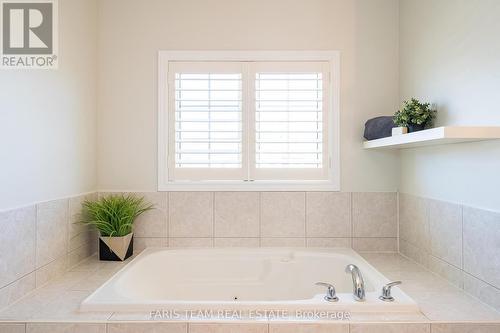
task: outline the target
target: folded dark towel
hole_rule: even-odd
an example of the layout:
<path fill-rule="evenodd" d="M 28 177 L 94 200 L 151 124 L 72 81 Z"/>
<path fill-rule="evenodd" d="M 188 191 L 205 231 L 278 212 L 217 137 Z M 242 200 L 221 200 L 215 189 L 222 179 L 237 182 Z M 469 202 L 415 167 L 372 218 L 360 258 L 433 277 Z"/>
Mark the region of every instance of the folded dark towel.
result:
<path fill-rule="evenodd" d="M 392 136 L 392 129 L 395 125 L 392 116 L 381 116 L 370 119 L 365 123 L 364 138 L 368 140 L 372 140 Z"/>

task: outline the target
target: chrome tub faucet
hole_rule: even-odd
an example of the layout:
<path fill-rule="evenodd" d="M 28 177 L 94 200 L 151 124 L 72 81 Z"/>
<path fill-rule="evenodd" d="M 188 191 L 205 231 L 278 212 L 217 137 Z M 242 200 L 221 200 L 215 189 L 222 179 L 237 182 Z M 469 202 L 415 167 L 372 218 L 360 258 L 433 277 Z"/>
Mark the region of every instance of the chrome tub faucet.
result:
<path fill-rule="evenodd" d="M 365 289 L 363 277 L 361 273 L 361 272 L 357 266 L 353 264 L 348 264 L 345 269 L 345 272 L 352 275 L 353 287 L 353 295 L 355 300 L 358 301 L 364 301 L 365 299 Z"/>

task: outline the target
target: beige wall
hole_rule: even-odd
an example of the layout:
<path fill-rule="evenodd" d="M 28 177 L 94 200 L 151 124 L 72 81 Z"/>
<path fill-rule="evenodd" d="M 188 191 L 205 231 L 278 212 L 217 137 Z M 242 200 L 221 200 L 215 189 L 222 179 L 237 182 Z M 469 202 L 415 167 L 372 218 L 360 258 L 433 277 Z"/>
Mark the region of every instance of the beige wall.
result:
<path fill-rule="evenodd" d="M 500 2 L 496 0 L 469 1 L 465 0 L 402 0 L 400 4 L 400 90 L 402 100 L 412 96 L 437 103 L 439 110 L 438 125 L 500 125 L 500 112 L 498 101 L 500 82 L 500 44 L 497 39 L 500 34 Z M 449 145 L 407 150 L 402 151 L 400 188 L 402 192 L 465 204 L 488 209 L 500 210 L 500 196 L 498 190 L 500 186 L 500 141 Z"/>
<path fill-rule="evenodd" d="M 398 168 L 397 155 L 392 152 L 367 152 L 361 148 L 364 121 L 372 116 L 393 113 L 398 104 L 398 0 L 272 0 L 215 0 L 209 1 L 181 0 L 156 0 L 144 1 L 122 0 L 100 0 L 99 5 L 99 78 L 98 134 L 98 185 L 100 190 L 126 190 L 147 191 L 156 190 L 157 114 L 157 50 L 341 50 L 341 165 L 342 169 L 341 186 L 343 191 L 396 191 Z"/>
<path fill-rule="evenodd" d="M 50 71 L 40 70 L 3 70 L 0 74 L 0 159 L 1 166 L 0 181 L 0 210 L 94 190 L 96 186 L 96 58 L 97 8 L 96 1 L 84 0 L 60 0 L 59 5 L 59 69 Z"/>

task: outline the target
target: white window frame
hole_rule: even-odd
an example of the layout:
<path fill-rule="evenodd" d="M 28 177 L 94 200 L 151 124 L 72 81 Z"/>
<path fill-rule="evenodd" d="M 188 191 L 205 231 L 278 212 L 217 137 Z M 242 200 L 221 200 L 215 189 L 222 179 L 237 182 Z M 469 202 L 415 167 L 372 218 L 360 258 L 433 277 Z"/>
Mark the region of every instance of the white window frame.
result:
<path fill-rule="evenodd" d="M 157 170 L 159 191 L 340 191 L 340 119 L 339 115 L 340 103 L 340 53 L 336 51 L 159 51 L 158 62 L 158 156 Z M 188 61 L 212 61 L 222 62 L 226 61 L 255 62 L 261 61 L 270 62 L 316 61 L 329 62 L 329 91 L 327 104 L 329 105 L 328 114 L 328 154 L 329 158 L 328 173 L 328 180 L 278 180 L 240 181 L 209 180 L 191 181 L 169 181 L 168 159 L 170 146 L 169 133 L 169 107 L 168 66 L 171 61 L 183 62 Z"/>

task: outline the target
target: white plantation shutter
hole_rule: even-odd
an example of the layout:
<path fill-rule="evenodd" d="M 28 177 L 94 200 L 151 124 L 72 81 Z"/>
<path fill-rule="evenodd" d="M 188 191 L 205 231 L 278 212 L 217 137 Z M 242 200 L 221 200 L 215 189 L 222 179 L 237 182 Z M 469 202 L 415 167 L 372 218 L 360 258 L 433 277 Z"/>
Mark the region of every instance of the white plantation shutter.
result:
<path fill-rule="evenodd" d="M 235 180 L 327 180 L 329 173 L 328 113 L 329 107 L 329 62 L 245 62 L 169 62 L 168 67 L 169 104 L 168 177 L 170 181 Z"/>
<path fill-rule="evenodd" d="M 258 63 L 253 67 L 254 87 L 254 137 L 255 147 L 254 162 L 250 169 L 254 179 L 298 179 L 305 180 L 326 178 L 328 169 L 327 124 L 327 101 L 325 97 L 328 93 L 326 87 L 329 80 L 326 63 Z"/>
<path fill-rule="evenodd" d="M 242 179 L 246 168 L 243 164 L 243 134 L 243 105 L 242 96 L 243 78 L 242 63 L 174 63 L 169 66 L 169 74 L 173 107 L 170 115 L 171 129 L 171 152 L 170 161 L 174 168 L 172 178 L 189 180 L 198 179 Z"/>

